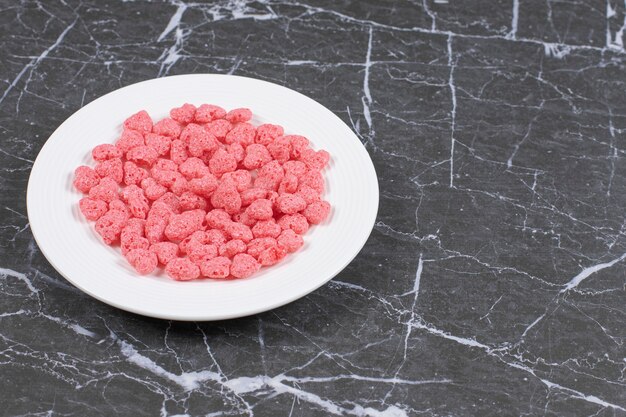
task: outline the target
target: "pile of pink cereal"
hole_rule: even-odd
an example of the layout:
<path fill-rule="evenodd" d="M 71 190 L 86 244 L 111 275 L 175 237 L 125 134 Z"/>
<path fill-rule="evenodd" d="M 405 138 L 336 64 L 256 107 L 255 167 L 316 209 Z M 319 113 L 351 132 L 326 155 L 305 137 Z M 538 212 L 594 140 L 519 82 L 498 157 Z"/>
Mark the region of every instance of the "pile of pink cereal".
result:
<path fill-rule="evenodd" d="M 198 107 L 189 104 L 170 110 L 170 116 L 154 123 L 146 111 L 141 111 L 126 119 L 121 137 L 115 144 L 97 145 L 92 152 L 96 167 L 80 166 L 75 171 L 74 187 L 88 196 L 79 201 L 80 210 L 87 219 L 95 222 L 95 230 L 107 245 L 119 245 L 122 254 L 139 274 L 150 274 L 161 264 L 169 276 L 176 280 L 192 280 L 198 278 L 243 278 L 251 276 L 263 266 L 274 265 L 303 246 L 303 235 L 310 227 L 323 221 L 330 213 L 330 204 L 321 198 L 324 191 L 324 180 L 321 172 L 329 161 L 328 151 L 311 149 L 307 137 L 285 134 L 281 126 L 270 124 L 255 126 L 249 123 L 253 113 L 248 109 L 240 108 L 227 112 L 219 106 L 204 104 Z"/>

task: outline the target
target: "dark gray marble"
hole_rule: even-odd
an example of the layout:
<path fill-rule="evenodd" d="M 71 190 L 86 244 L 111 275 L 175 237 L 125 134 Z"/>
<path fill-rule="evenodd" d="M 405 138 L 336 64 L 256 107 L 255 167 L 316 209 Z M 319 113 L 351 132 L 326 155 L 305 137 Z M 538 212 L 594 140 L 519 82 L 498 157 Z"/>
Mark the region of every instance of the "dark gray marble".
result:
<path fill-rule="evenodd" d="M 377 417 L 495 415 L 626 416 L 626 211 L 626 79 L 623 2 L 534 0 L 420 1 L 219 2 L 215 3 L 74 0 L 2 2 L 0 9 L 0 416 L 154 416 L 310 416 L 349 415 Z M 146 318 L 119 311 L 82 294 L 59 276 L 42 256 L 31 236 L 25 206 L 25 191 L 32 162 L 53 129 L 84 104 L 113 89 L 160 75 L 204 72 L 238 74 L 276 82 L 311 96 L 333 110 L 360 136 L 377 168 L 381 190 L 380 213 L 370 240 L 354 262 L 325 287 L 285 307 L 253 317 L 215 323 L 175 323 Z"/>

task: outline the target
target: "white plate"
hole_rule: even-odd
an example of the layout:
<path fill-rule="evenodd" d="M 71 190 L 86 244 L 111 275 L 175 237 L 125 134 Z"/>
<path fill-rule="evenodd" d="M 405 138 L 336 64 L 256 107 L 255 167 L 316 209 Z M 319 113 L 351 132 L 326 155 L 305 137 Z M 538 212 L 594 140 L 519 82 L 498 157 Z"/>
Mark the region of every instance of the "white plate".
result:
<path fill-rule="evenodd" d="M 216 320 L 240 317 L 265 311 L 291 302 L 315 290 L 344 269 L 363 247 L 374 225 L 378 207 L 378 185 L 376 173 L 368 154 L 354 133 L 333 113 L 312 99 L 282 86 L 250 78 L 208 74 L 166 77 L 133 84 L 110 93 L 94 101 L 75 113 L 58 128 L 44 145 L 35 162 L 30 176 L 27 195 L 27 209 L 32 232 L 42 252 L 55 269 L 73 284 L 88 294 L 110 305 L 132 312 L 153 317 L 178 320 Z M 226 108 L 249 107 L 255 115 L 253 124 L 270 122 L 282 125 L 287 133 L 300 134 L 309 138 L 314 148 L 330 151 L 332 161 L 325 173 L 327 189 L 325 197 L 332 205 L 331 215 L 324 224 L 312 228 L 305 236 L 305 247 L 279 265 L 267 268 L 247 279 L 226 281 L 210 280 L 176 282 L 163 275 L 138 276 L 120 255 L 119 248 L 108 247 L 102 243 L 93 228 L 93 223 L 87 222 L 79 212 L 78 201 L 82 196 L 72 188 L 73 170 L 81 164 L 93 165 L 90 156 L 91 149 L 99 143 L 111 143 L 121 134 L 121 124 L 126 117 L 144 108 L 155 120 L 167 116 L 170 109 L 186 102 L 195 104 L 212 103 Z"/>

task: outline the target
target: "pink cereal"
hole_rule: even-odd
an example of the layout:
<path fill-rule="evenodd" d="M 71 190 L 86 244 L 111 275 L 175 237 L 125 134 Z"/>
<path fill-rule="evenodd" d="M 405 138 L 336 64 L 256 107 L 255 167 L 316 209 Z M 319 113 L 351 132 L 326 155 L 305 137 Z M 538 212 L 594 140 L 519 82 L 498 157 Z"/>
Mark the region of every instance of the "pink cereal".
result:
<path fill-rule="evenodd" d="M 277 138 L 271 143 L 266 146 L 268 150 L 274 159 L 282 163 L 289 161 L 291 154 L 291 143 L 289 139 L 285 137 Z"/>
<path fill-rule="evenodd" d="M 196 108 L 193 104 L 185 103 L 181 107 L 170 109 L 170 117 L 174 120 L 182 124 L 187 124 L 193 121 L 195 116 Z"/>
<path fill-rule="evenodd" d="M 178 197 L 174 194 L 170 192 L 166 192 L 166 193 L 154 202 L 153 207 L 158 203 L 162 203 L 166 205 L 171 212 L 176 213 L 180 213 L 180 203 Z"/>
<path fill-rule="evenodd" d="M 145 136 L 145 144 L 155 150 L 159 156 L 163 156 L 169 153 L 172 140 L 170 137 L 161 135 L 154 133 L 146 133 Z"/>
<path fill-rule="evenodd" d="M 247 253 L 252 256 L 256 258 L 267 248 L 274 247 L 278 244 L 276 239 L 268 237 L 264 237 L 262 238 L 258 238 L 254 239 L 247 244 Z"/>
<path fill-rule="evenodd" d="M 198 157 L 205 157 L 207 158 L 211 156 L 215 150 L 219 147 L 219 143 L 215 137 L 204 129 L 200 128 L 200 132 L 196 135 L 190 137 L 189 141 L 188 150 L 190 155 Z"/>
<path fill-rule="evenodd" d="M 145 110 L 141 110 L 128 118 L 124 121 L 124 127 L 128 129 L 132 129 L 144 133 L 150 132 L 153 126 L 153 122 L 150 116 Z"/>
<path fill-rule="evenodd" d="M 256 132 L 255 143 L 261 144 L 266 146 L 273 142 L 276 138 L 280 137 L 284 134 L 284 130 L 281 126 L 277 125 L 269 124 L 263 124 L 258 126 Z"/>
<path fill-rule="evenodd" d="M 232 221 L 229 214 L 225 211 L 220 209 L 214 209 L 207 213 L 206 218 L 207 223 L 209 227 L 216 229 L 221 229 L 221 230 L 225 229 L 227 225 L 231 223 Z"/>
<path fill-rule="evenodd" d="M 178 164 L 177 164 L 173 161 L 169 159 L 158 158 L 152 168 L 151 171 L 157 170 L 170 171 L 174 171 L 174 172 L 178 171 Z"/>
<path fill-rule="evenodd" d="M 178 247 L 175 243 L 169 242 L 159 242 L 151 245 L 150 250 L 156 254 L 158 259 L 159 263 L 163 265 L 167 265 L 170 261 L 178 256 Z"/>
<path fill-rule="evenodd" d="M 300 161 L 288 161 L 283 164 L 284 170 L 286 174 L 290 174 L 294 175 L 299 178 L 303 176 L 308 170 L 306 164 Z"/>
<path fill-rule="evenodd" d="M 308 168 L 315 170 L 321 170 L 328 164 L 330 157 L 329 153 L 325 150 L 315 151 L 309 148 L 310 149 L 304 149 L 301 153 L 300 160 L 306 164 Z"/>
<path fill-rule="evenodd" d="M 219 255 L 231 258 L 239 253 L 245 253 L 247 249 L 247 245 L 243 241 L 239 239 L 235 239 L 227 242 L 228 243 L 222 244 L 219 248 Z"/>
<path fill-rule="evenodd" d="M 125 228 L 121 231 L 120 240 L 120 244 L 121 252 L 124 256 L 133 250 L 138 249 L 148 249 L 150 245 L 149 240 L 137 234 L 131 233 L 127 233 Z"/>
<path fill-rule="evenodd" d="M 251 255 L 241 253 L 234 256 L 232 262 L 230 269 L 230 274 L 237 278 L 245 278 L 250 276 L 257 272 L 260 268 L 260 264 Z"/>
<path fill-rule="evenodd" d="M 126 153 L 126 159 L 135 163 L 140 166 L 144 166 L 149 167 L 153 165 L 157 159 L 158 155 L 157 151 L 153 148 L 149 146 L 144 145 L 133 148 Z"/>
<path fill-rule="evenodd" d="M 218 177 L 227 172 L 231 172 L 237 170 L 237 162 L 234 156 L 233 156 L 223 149 L 221 148 L 214 153 L 209 162 L 209 168 L 212 174 Z"/>
<path fill-rule="evenodd" d="M 168 262 L 165 269 L 166 273 L 172 278 L 176 280 L 183 281 L 197 279 L 200 275 L 200 271 L 199 267 L 190 260 L 186 258 L 174 258 Z"/>
<path fill-rule="evenodd" d="M 145 195 L 148 199 L 153 201 L 158 199 L 167 192 L 167 188 L 159 184 L 151 177 L 147 177 L 141 181 L 140 185 L 143 190 Z"/>
<path fill-rule="evenodd" d="M 241 192 L 242 206 L 248 206 L 254 201 L 260 199 L 264 199 L 267 194 L 267 190 L 263 188 L 251 188 Z"/>
<path fill-rule="evenodd" d="M 106 202 L 110 202 L 118 198 L 118 185 L 112 178 L 106 177 L 101 179 L 99 183 L 91 188 L 89 191 L 89 197 L 95 199 L 101 200 Z"/>
<path fill-rule="evenodd" d="M 319 200 L 320 198 L 320 194 L 318 190 L 314 189 L 309 186 L 305 184 L 298 186 L 298 189 L 297 194 L 299 195 L 306 201 L 307 205 Z"/>
<path fill-rule="evenodd" d="M 303 211 L 303 215 L 307 218 L 308 222 L 312 224 L 319 224 L 324 221 L 330 212 L 330 204 L 326 201 L 316 201 L 307 206 L 305 210 Z"/>
<path fill-rule="evenodd" d="M 127 216 L 122 211 L 116 210 L 110 210 L 100 217 L 96 222 L 95 227 L 96 231 L 101 237 L 105 244 L 110 245 L 118 241 L 122 230 L 127 220 Z"/>
<path fill-rule="evenodd" d="M 258 220 L 267 220 L 273 217 L 273 211 L 272 202 L 266 199 L 258 199 L 251 203 L 246 209 L 245 213 L 251 217 Z"/>
<path fill-rule="evenodd" d="M 225 173 L 222 177 L 222 182 L 230 182 L 235 185 L 235 186 L 240 193 L 250 188 L 252 184 L 252 176 L 249 171 L 240 169 L 232 172 Z"/>
<path fill-rule="evenodd" d="M 157 134 L 171 137 L 176 139 L 180 135 L 181 131 L 181 126 L 174 120 L 170 118 L 165 118 L 156 123 L 153 127 L 152 132 Z"/>
<path fill-rule="evenodd" d="M 92 156 L 95 161 L 102 161 L 117 158 L 121 158 L 122 153 L 115 145 L 111 144 L 103 144 L 95 146 L 92 152 Z"/>
<path fill-rule="evenodd" d="M 202 160 L 196 157 L 190 157 L 179 166 L 179 171 L 188 179 L 205 177 L 204 176 L 210 173 L 209 169 Z"/>
<path fill-rule="evenodd" d="M 188 157 L 187 148 L 183 142 L 179 140 L 173 140 L 171 144 L 170 153 L 170 157 L 172 161 L 178 165 L 182 164 Z"/>
<path fill-rule="evenodd" d="M 223 141 L 228 132 L 232 129 L 232 124 L 228 121 L 223 119 L 219 119 L 211 122 L 205 125 L 205 129 L 210 133 L 215 136 L 218 140 Z"/>
<path fill-rule="evenodd" d="M 84 193 L 89 193 L 92 188 L 98 185 L 100 181 L 100 177 L 92 168 L 85 166 L 79 166 L 74 173 L 75 178 L 74 179 L 73 184 L 75 188 Z"/>
<path fill-rule="evenodd" d="M 245 156 L 245 149 L 240 143 L 236 142 L 227 146 L 226 149 L 229 154 L 233 156 L 238 163 L 242 161 L 244 161 L 243 160 Z"/>
<path fill-rule="evenodd" d="M 94 221 L 99 219 L 103 215 L 108 211 L 108 207 L 105 201 L 92 199 L 88 197 L 84 197 L 79 202 L 79 207 L 81 212 L 86 219 Z"/>
<path fill-rule="evenodd" d="M 230 275 L 231 260 L 223 256 L 219 256 L 214 258 L 200 263 L 201 274 L 208 278 L 221 279 L 226 278 Z"/>
<path fill-rule="evenodd" d="M 230 111 L 223 117 L 231 123 L 241 123 L 249 121 L 252 117 L 252 112 L 247 108 L 238 108 Z"/>
<path fill-rule="evenodd" d="M 281 217 L 278 221 L 278 223 L 281 227 L 283 231 L 288 230 L 292 230 L 297 234 L 301 235 L 307 232 L 309 228 L 309 224 L 305 216 L 299 213 L 291 215 L 285 215 Z"/>
<path fill-rule="evenodd" d="M 265 146 L 261 144 L 250 144 L 246 149 L 246 154 L 243 163 L 244 167 L 250 170 L 258 169 L 264 165 L 272 160 L 272 156 Z"/>
<path fill-rule="evenodd" d="M 279 245 L 283 247 L 287 252 L 291 253 L 295 252 L 303 246 L 304 242 L 302 237 L 294 231 L 290 229 L 282 231 L 277 240 Z"/>
<path fill-rule="evenodd" d="M 254 218 L 244 211 L 234 215 L 233 219 L 235 222 L 243 224 L 249 227 L 251 227 L 255 225 L 257 221 L 258 220 Z"/>
<path fill-rule="evenodd" d="M 120 138 L 115 145 L 121 153 L 126 154 L 130 150 L 138 146 L 142 146 L 145 144 L 143 135 L 140 131 L 126 129 L 122 133 Z"/>
<path fill-rule="evenodd" d="M 118 158 L 98 162 L 95 167 L 96 172 L 101 178 L 108 177 L 112 179 L 117 183 L 121 183 L 123 179 L 124 173 L 122 160 Z"/>
<path fill-rule="evenodd" d="M 256 132 L 256 128 L 252 125 L 248 123 L 239 123 L 226 134 L 225 139 L 225 144 L 239 143 L 245 147 L 249 145 L 254 143 L 255 136 Z"/>
<path fill-rule="evenodd" d="M 270 220 L 258 221 L 251 230 L 255 238 L 266 237 L 277 238 L 280 234 L 282 230 L 281 226 L 277 224 L 274 219 L 268 219 Z"/>
<path fill-rule="evenodd" d="M 126 257 L 129 262 L 140 275 L 147 275 L 155 270 L 158 264 L 158 260 L 156 254 L 147 249 L 134 249 L 127 253 Z"/>
<path fill-rule="evenodd" d="M 211 244 L 204 245 L 200 244 L 201 245 L 194 245 L 189 247 L 187 254 L 190 260 L 198 265 L 211 259 L 215 258 L 218 254 L 218 250 L 216 246 Z"/>
<path fill-rule="evenodd" d="M 298 178 L 293 174 L 286 174 L 280 184 L 278 190 L 278 194 L 291 193 L 295 193 L 298 188 Z"/>
<path fill-rule="evenodd" d="M 176 196 L 180 197 L 181 195 L 189 190 L 189 187 L 187 179 L 183 176 L 179 175 L 172 184 L 170 188 L 170 189 Z"/>
<path fill-rule="evenodd" d="M 324 191 L 325 186 L 323 176 L 319 171 L 315 170 L 311 170 L 306 173 L 300 177 L 300 183 L 308 186 L 314 189 L 321 195 Z"/>
<path fill-rule="evenodd" d="M 179 198 L 181 210 L 186 211 L 190 210 L 199 209 L 205 210 L 207 206 L 207 203 L 205 199 L 191 192 L 187 191 L 181 194 Z"/>
<path fill-rule="evenodd" d="M 145 169 L 138 167 L 135 163 L 130 161 L 126 161 L 123 166 L 123 181 L 125 185 L 134 185 L 139 184 L 148 177 L 148 173 Z"/>
<path fill-rule="evenodd" d="M 187 211 L 177 215 L 172 215 L 166 228 L 165 229 L 165 236 L 170 240 L 175 241 L 179 241 L 185 238 L 197 230 L 201 230 L 206 226 L 203 226 L 206 213 L 203 210 L 197 209 L 195 210 Z"/>
<path fill-rule="evenodd" d="M 305 209 L 307 207 L 306 202 L 302 197 L 296 194 L 283 194 L 278 197 L 276 202 L 276 206 L 280 212 L 287 214 L 293 214 Z"/>
<path fill-rule="evenodd" d="M 212 121 L 216 119 L 221 119 L 226 115 L 226 111 L 222 108 L 218 106 L 214 105 L 207 104 L 203 104 L 197 108 L 195 114 L 195 121 L 198 123 L 207 123 Z"/>
<path fill-rule="evenodd" d="M 226 226 L 225 231 L 229 235 L 231 239 L 237 239 L 241 240 L 246 243 L 252 240 L 254 236 L 252 230 L 247 226 L 243 224 L 239 223 L 232 222 Z"/>
<path fill-rule="evenodd" d="M 271 247 L 267 249 L 260 253 L 257 259 L 261 266 L 269 266 L 274 265 L 284 258 L 287 254 L 286 249 L 280 246 L 274 246 L 276 247 Z"/>
<path fill-rule="evenodd" d="M 288 138 L 291 144 L 291 158 L 300 158 L 302 151 L 308 148 L 309 144 L 309 140 L 306 137 L 298 135 L 289 135 L 284 138 Z"/>
<path fill-rule="evenodd" d="M 199 178 L 194 178 L 189 181 L 189 190 L 194 193 L 205 198 L 209 198 L 213 192 L 218 187 L 219 181 L 215 176 L 209 173 Z"/>
<path fill-rule="evenodd" d="M 212 195 L 210 201 L 214 208 L 222 208 L 231 215 L 239 212 L 241 208 L 241 198 L 234 184 L 226 182 L 222 182 Z"/>

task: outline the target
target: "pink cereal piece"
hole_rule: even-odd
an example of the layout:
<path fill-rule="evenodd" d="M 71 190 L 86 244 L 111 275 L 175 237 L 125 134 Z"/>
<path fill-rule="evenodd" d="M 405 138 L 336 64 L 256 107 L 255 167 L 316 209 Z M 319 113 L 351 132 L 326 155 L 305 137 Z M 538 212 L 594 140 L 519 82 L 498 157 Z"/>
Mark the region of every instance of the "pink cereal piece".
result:
<path fill-rule="evenodd" d="M 284 137 L 279 137 L 272 142 L 267 145 L 268 150 L 274 159 L 282 163 L 286 162 L 290 159 L 291 153 L 291 143 L 289 139 Z"/>
<path fill-rule="evenodd" d="M 229 214 L 225 211 L 220 209 L 214 209 L 206 214 L 206 219 L 208 226 L 214 229 L 221 229 L 221 230 L 225 229 L 227 225 L 231 223 L 232 221 Z"/>
<path fill-rule="evenodd" d="M 135 147 L 145 145 L 144 138 L 141 132 L 134 130 L 127 129 L 122 132 L 120 139 L 116 142 L 115 146 L 124 154 Z"/>
<path fill-rule="evenodd" d="M 161 135 L 154 133 L 146 133 L 145 136 L 145 141 L 146 145 L 152 148 L 156 151 L 159 156 L 163 156 L 167 154 L 170 150 L 172 140 L 170 137 Z"/>
<path fill-rule="evenodd" d="M 145 195 L 149 200 L 153 201 L 158 199 L 162 196 L 167 192 L 167 188 L 159 184 L 153 179 L 153 178 L 149 177 L 144 179 L 140 183 Z"/>
<path fill-rule="evenodd" d="M 209 168 L 206 166 L 202 160 L 196 157 L 190 157 L 179 166 L 179 171 L 188 179 L 196 178 L 200 178 L 210 174 Z"/>
<path fill-rule="evenodd" d="M 100 235 L 105 244 L 110 245 L 118 241 L 122 230 L 127 220 L 127 216 L 124 212 L 117 210 L 110 210 L 103 215 L 96 221 L 95 228 L 96 232 Z"/>
<path fill-rule="evenodd" d="M 207 202 L 204 198 L 193 193 L 188 191 L 182 193 L 179 198 L 181 210 L 186 211 L 190 210 L 199 209 L 205 210 L 207 206 Z"/>
<path fill-rule="evenodd" d="M 221 178 L 222 182 L 230 182 L 234 184 L 238 192 L 242 192 L 250 188 L 252 184 L 252 176 L 249 171 L 240 169 L 233 172 L 229 172 L 224 174 Z"/>
<path fill-rule="evenodd" d="M 299 213 L 291 215 L 285 215 L 280 218 L 278 222 L 283 231 L 288 230 L 292 230 L 297 234 L 301 235 L 307 232 L 309 228 L 309 224 L 305 216 Z"/>
<path fill-rule="evenodd" d="M 129 218 L 124 227 L 122 234 L 125 230 L 129 233 L 134 234 L 140 236 L 144 236 L 145 226 L 146 221 L 142 219 L 136 218 Z"/>
<path fill-rule="evenodd" d="M 179 137 L 180 140 L 187 145 L 189 145 L 191 138 L 201 135 L 207 135 L 208 133 L 204 128 L 204 127 L 198 124 L 192 123 L 183 128 Z"/>
<path fill-rule="evenodd" d="M 152 132 L 157 134 L 171 137 L 176 139 L 180 135 L 181 131 L 181 126 L 174 120 L 170 118 L 164 118 L 155 124 L 152 129 Z"/>
<path fill-rule="evenodd" d="M 218 186 L 219 182 L 215 176 L 210 173 L 208 173 L 200 178 L 194 178 L 189 181 L 189 190 L 197 195 L 207 198 L 209 198 L 213 192 Z"/>
<path fill-rule="evenodd" d="M 194 232 L 183 240 L 182 239 L 178 245 L 181 252 L 187 254 L 191 247 L 198 245 L 204 245 L 210 243 L 208 239 L 207 232 L 205 231 L 199 230 Z"/>
<path fill-rule="evenodd" d="M 254 201 L 260 199 L 264 199 L 267 195 L 267 190 L 263 188 L 251 188 L 241 192 L 242 207 L 248 206 Z"/>
<path fill-rule="evenodd" d="M 125 216 L 126 219 L 129 219 L 130 215 L 130 212 L 128 208 L 124 202 L 118 199 L 115 199 L 109 203 L 109 211 L 117 211 L 121 213 Z"/>
<path fill-rule="evenodd" d="M 261 265 L 251 255 L 241 253 L 234 256 L 232 262 L 230 269 L 230 274 L 237 278 L 245 278 L 251 276 L 259 270 Z"/>
<path fill-rule="evenodd" d="M 208 123 L 205 125 L 205 129 L 210 133 L 215 136 L 218 140 L 223 141 L 228 133 L 232 128 L 232 124 L 228 121 L 223 119 L 219 119 Z"/>
<path fill-rule="evenodd" d="M 274 219 L 268 219 L 270 220 L 259 221 L 252 227 L 252 232 L 255 238 L 267 237 L 276 238 L 279 236 L 282 230 L 281 226 L 278 225 Z"/>
<path fill-rule="evenodd" d="M 229 214 L 235 214 L 239 212 L 241 208 L 241 198 L 234 184 L 227 182 L 222 182 L 211 196 L 210 202 L 214 208 L 222 208 Z"/>
<path fill-rule="evenodd" d="M 286 174 L 290 174 L 294 175 L 299 178 L 303 176 L 308 170 L 306 164 L 300 161 L 288 161 L 283 164 L 284 170 Z"/>
<path fill-rule="evenodd" d="M 187 148 L 183 142 L 179 140 L 173 140 L 171 144 L 170 153 L 170 157 L 172 161 L 178 165 L 182 164 L 188 157 Z"/>
<path fill-rule="evenodd" d="M 150 167 L 154 164 L 158 157 L 157 151 L 153 148 L 149 146 L 144 145 L 133 148 L 126 153 L 126 159 L 130 161 L 135 162 L 137 165 Z"/>
<path fill-rule="evenodd" d="M 256 224 L 257 220 L 245 212 L 240 212 L 242 213 L 235 214 L 232 219 L 236 222 L 243 224 L 249 227 L 253 227 Z"/>
<path fill-rule="evenodd" d="M 123 179 L 124 173 L 122 159 L 118 158 L 98 162 L 95 167 L 96 172 L 101 178 L 108 177 L 112 179 L 117 183 L 121 183 Z"/>
<path fill-rule="evenodd" d="M 137 249 L 148 249 L 150 246 L 149 240 L 137 234 L 131 233 L 127 233 L 125 228 L 121 231 L 120 240 L 120 246 L 122 255 L 125 256 L 130 252 Z"/>
<path fill-rule="evenodd" d="M 307 206 L 306 201 L 300 196 L 296 194 L 283 194 L 278 197 L 276 202 L 276 206 L 280 212 L 287 214 L 293 214 L 300 211 L 305 209 Z"/>
<path fill-rule="evenodd" d="M 251 217 L 258 220 L 267 220 L 273 217 L 273 211 L 272 202 L 266 199 L 258 199 L 251 203 L 246 209 L 245 213 Z"/>
<path fill-rule="evenodd" d="M 73 184 L 75 188 L 84 193 L 89 193 L 92 188 L 98 185 L 100 181 L 100 177 L 92 168 L 85 166 L 79 166 L 74 173 L 75 177 L 74 178 Z"/>
<path fill-rule="evenodd" d="M 324 180 L 322 175 L 319 171 L 315 170 L 311 170 L 306 173 L 300 177 L 300 183 L 308 186 L 312 188 L 317 191 L 320 195 L 324 192 L 325 186 Z"/>
<path fill-rule="evenodd" d="M 241 123 L 249 121 L 252 117 L 252 113 L 250 109 L 246 108 L 238 108 L 230 111 L 223 117 L 231 123 Z"/>
<path fill-rule="evenodd" d="M 298 179 L 295 175 L 290 173 L 285 175 L 279 186 L 278 191 L 279 194 L 290 193 L 295 193 L 298 188 Z"/>
<path fill-rule="evenodd" d="M 284 138 L 288 138 L 291 144 L 291 157 L 296 159 L 300 158 L 302 151 L 309 147 L 309 141 L 306 137 L 298 135 L 289 135 Z"/>
<path fill-rule="evenodd" d="M 200 271 L 199 267 L 190 260 L 186 258 L 174 258 L 168 262 L 165 268 L 166 273 L 172 278 L 179 281 L 183 281 L 197 279 L 200 275 Z"/>
<path fill-rule="evenodd" d="M 148 177 L 148 173 L 145 169 L 138 167 L 135 163 L 130 161 L 126 161 L 123 166 L 123 173 L 124 171 L 123 181 L 125 185 L 134 185 L 139 184 Z"/>
<path fill-rule="evenodd" d="M 267 237 L 259 238 L 254 239 L 247 244 L 247 253 L 255 258 L 257 258 L 262 252 L 268 248 L 277 246 L 277 240 L 273 238 Z"/>
<path fill-rule="evenodd" d="M 96 199 L 104 201 L 108 203 L 118 198 L 118 185 L 112 178 L 106 177 L 101 179 L 99 183 L 91 188 L 89 191 L 89 198 Z"/>
<path fill-rule="evenodd" d="M 195 116 L 196 108 L 193 104 L 185 103 L 181 107 L 170 109 L 170 117 L 174 120 L 182 124 L 187 124 L 193 121 Z"/>
<path fill-rule="evenodd" d="M 172 213 L 180 213 L 180 203 L 178 197 L 174 194 L 170 192 L 166 192 L 165 194 L 158 199 L 153 203 L 153 207 L 158 203 L 162 203 L 166 205 Z"/>
<path fill-rule="evenodd" d="M 268 190 L 275 191 L 279 188 L 278 187 L 284 176 L 284 171 L 282 167 L 279 162 L 274 160 L 270 162 L 265 165 L 258 171 L 258 175 L 254 182 L 254 186 L 260 188 L 264 188 Z"/>
<path fill-rule="evenodd" d="M 151 171 L 159 170 L 160 171 L 170 171 L 177 172 L 178 170 L 178 164 L 177 164 L 173 161 L 169 159 L 159 158 L 154 164 L 152 168 L 151 167 Z"/>
<path fill-rule="evenodd" d="M 227 241 L 227 237 L 225 233 L 221 230 L 217 229 L 212 229 L 205 232 L 205 237 L 207 245 L 208 244 L 213 244 L 219 247 Z"/>
<path fill-rule="evenodd" d="M 178 256 L 178 247 L 175 243 L 169 242 L 158 242 L 150 246 L 150 250 L 155 253 L 160 264 L 167 265 L 170 261 Z"/>
<path fill-rule="evenodd" d="M 187 254 L 190 260 L 198 265 L 211 259 L 215 258 L 218 254 L 218 250 L 216 246 L 211 244 L 205 245 L 196 245 L 190 246 Z"/>
<path fill-rule="evenodd" d="M 149 250 L 147 249 L 135 249 L 127 253 L 126 257 L 129 262 L 140 275 L 146 275 L 152 272 L 157 268 L 158 262 L 157 255 Z"/>
<path fill-rule="evenodd" d="M 189 190 L 189 185 L 187 180 L 184 176 L 180 175 L 179 175 L 175 180 L 171 186 L 170 189 L 176 196 L 180 197 L 181 195 Z"/>
<path fill-rule="evenodd" d="M 302 237 L 294 231 L 290 229 L 282 231 L 277 240 L 279 245 L 284 248 L 287 252 L 291 253 L 295 252 L 303 246 L 304 242 Z"/>
<path fill-rule="evenodd" d="M 121 198 L 124 202 L 128 202 L 131 198 L 136 197 L 143 196 L 143 191 L 139 186 L 135 185 L 131 185 L 122 189 L 121 196 Z"/>
<path fill-rule="evenodd" d="M 280 194 L 275 191 L 269 191 L 267 194 L 267 199 L 271 201 L 274 207 L 276 206 L 276 201 Z"/>
<path fill-rule="evenodd" d="M 207 123 L 212 121 L 216 119 L 221 119 L 226 115 L 226 111 L 222 108 L 218 106 L 209 104 L 203 104 L 197 108 L 195 114 L 195 121 L 198 123 Z"/>
<path fill-rule="evenodd" d="M 210 157 L 215 150 L 219 147 L 219 143 L 215 137 L 204 129 L 200 127 L 199 133 L 190 137 L 189 141 L 188 150 L 190 155 L 198 157 Z"/>
<path fill-rule="evenodd" d="M 187 211 L 177 215 L 172 215 L 166 228 L 165 229 L 165 236 L 170 240 L 175 241 L 179 241 L 185 238 L 197 230 L 201 230 L 205 227 L 204 223 L 205 211 L 200 209 Z"/>
<path fill-rule="evenodd" d="M 219 248 L 219 255 L 231 258 L 239 253 L 245 253 L 247 249 L 247 245 L 243 241 L 239 239 L 235 239 L 227 242 L 228 243 L 222 244 Z"/>
<path fill-rule="evenodd" d="M 223 256 L 219 256 L 214 258 L 200 263 L 200 268 L 202 276 L 215 279 L 221 279 L 226 278 L 230 275 L 231 260 Z"/>
<path fill-rule="evenodd" d="M 284 130 L 281 126 L 272 124 L 263 124 L 258 126 L 256 132 L 255 143 L 261 144 L 266 146 L 273 142 L 277 138 L 283 136 Z"/>
<path fill-rule="evenodd" d="M 150 116 L 145 110 L 141 110 L 128 118 L 124 121 L 124 127 L 128 129 L 132 129 L 143 133 L 147 133 L 151 131 L 153 126 L 153 122 Z"/>
<path fill-rule="evenodd" d="M 306 164 L 310 169 L 317 170 L 322 170 L 328 163 L 330 159 L 330 155 L 326 150 L 315 151 L 309 148 L 302 150 L 300 160 Z"/>
<path fill-rule="evenodd" d="M 100 200 L 92 199 L 88 197 L 84 197 L 79 202 L 79 207 L 81 212 L 86 219 L 94 221 L 99 219 L 103 215 L 107 212 L 108 208 L 106 202 Z"/>
<path fill-rule="evenodd" d="M 234 156 L 230 155 L 225 149 L 219 148 L 213 155 L 209 161 L 209 168 L 212 174 L 218 177 L 227 172 L 231 172 L 237 170 L 237 162 Z"/>
<path fill-rule="evenodd" d="M 263 250 L 259 255 L 257 259 L 261 266 L 269 266 L 274 265 L 284 258 L 287 254 L 286 249 L 280 246 L 276 246 Z"/>
<path fill-rule="evenodd" d="M 133 217 L 141 219 L 145 219 L 150 211 L 150 206 L 147 198 L 142 194 L 140 195 L 134 195 L 128 199 L 128 206 L 129 210 Z"/>
<path fill-rule="evenodd" d="M 238 163 L 242 161 L 244 161 L 243 160 L 245 156 L 245 150 L 241 143 L 236 142 L 227 146 L 226 149 L 229 154 L 233 156 Z"/>
<path fill-rule="evenodd" d="M 239 123 L 226 134 L 224 142 L 227 144 L 239 143 L 245 147 L 249 145 L 254 143 L 254 140 L 256 132 L 256 128 L 252 125 L 248 123 Z"/>
<path fill-rule="evenodd" d="M 115 145 L 111 144 L 103 144 L 95 146 L 92 152 L 92 156 L 95 161 L 102 161 L 117 158 L 121 158 L 122 153 Z"/>
<path fill-rule="evenodd" d="M 320 194 L 318 190 L 314 189 L 307 185 L 303 184 L 298 187 L 298 188 L 297 194 L 299 195 L 306 201 L 307 205 L 319 200 L 320 200 Z"/>
<path fill-rule="evenodd" d="M 163 240 L 165 228 L 167 227 L 169 218 L 171 214 L 169 210 L 164 209 L 165 205 L 154 204 L 150 211 L 149 211 L 145 226 L 145 235 L 149 242 L 153 244 Z"/>
<path fill-rule="evenodd" d="M 326 201 L 317 201 L 312 203 L 306 207 L 302 214 L 305 216 L 309 223 L 314 224 L 318 224 L 324 221 L 330 212 L 330 204 Z"/>
<path fill-rule="evenodd" d="M 272 160 L 272 156 L 265 146 L 261 144 L 250 144 L 246 149 L 246 154 L 243 163 L 244 167 L 250 170 L 257 169 L 261 167 Z"/>
<path fill-rule="evenodd" d="M 229 235 L 231 239 L 237 239 L 241 240 L 246 243 L 252 240 L 254 236 L 252 230 L 247 226 L 243 224 L 239 223 L 232 222 L 226 226 L 225 231 Z"/>
<path fill-rule="evenodd" d="M 159 184 L 167 188 L 171 187 L 174 183 L 179 177 L 183 177 L 180 173 L 176 171 L 156 170 L 152 169 L 151 172 L 153 179 Z"/>

